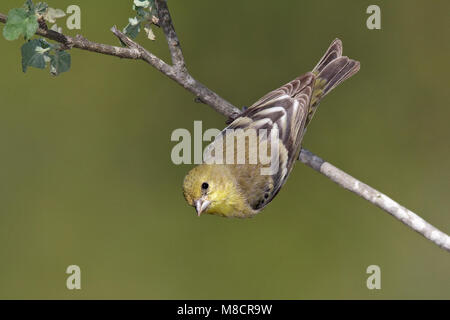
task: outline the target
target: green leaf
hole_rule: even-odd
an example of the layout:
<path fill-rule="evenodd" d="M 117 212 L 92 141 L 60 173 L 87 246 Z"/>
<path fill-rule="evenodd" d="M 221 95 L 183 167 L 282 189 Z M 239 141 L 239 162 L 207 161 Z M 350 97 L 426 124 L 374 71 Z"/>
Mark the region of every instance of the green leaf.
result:
<path fill-rule="evenodd" d="M 50 70 L 51 74 L 56 76 L 60 74 L 61 73 L 69 71 L 71 66 L 71 57 L 69 53 L 65 51 L 56 50 L 55 55 L 50 55 L 51 61 L 50 66 Z"/>
<path fill-rule="evenodd" d="M 49 7 L 48 9 L 43 16 L 45 20 L 51 23 L 55 23 L 56 21 L 56 19 L 64 17 L 66 15 L 64 11 L 60 9 L 56 9 Z"/>
<path fill-rule="evenodd" d="M 7 40 L 14 40 L 19 39 L 20 35 L 24 35 L 26 40 L 27 39 L 31 38 L 35 33 L 39 27 L 36 16 L 33 14 L 28 13 L 25 9 L 21 8 L 16 8 L 9 11 L 7 21 L 2 33 Z"/>
<path fill-rule="evenodd" d="M 24 22 L 28 15 L 25 9 L 21 8 L 16 8 L 9 11 L 7 21 L 2 33 L 7 40 L 15 40 L 19 38 L 23 31 Z"/>
<path fill-rule="evenodd" d="M 125 27 L 123 32 L 130 38 L 133 39 L 135 39 L 138 35 L 141 29 L 141 21 L 140 19 L 136 17 L 137 18 L 130 18 L 129 20 L 129 24 Z"/>
<path fill-rule="evenodd" d="M 152 13 L 153 14 L 157 13 L 156 12 L 155 0 L 149 0 L 150 4 L 150 10 Z"/>
<path fill-rule="evenodd" d="M 137 15 L 138 17 L 143 20 L 147 20 L 150 19 L 150 13 L 149 11 L 144 9 L 144 8 L 139 7 L 136 9 Z"/>
<path fill-rule="evenodd" d="M 35 8 L 35 6 L 33 2 L 31 1 L 33 0 L 26 0 L 25 4 L 24 5 L 28 10 L 29 14 L 30 12 L 34 12 Z"/>
<path fill-rule="evenodd" d="M 26 40 L 30 39 L 36 32 L 39 27 L 39 24 L 35 15 L 31 15 L 33 16 L 30 16 L 26 19 L 25 24 L 24 35 Z"/>
<path fill-rule="evenodd" d="M 43 2 L 39 2 L 38 4 L 37 2 L 35 9 L 35 13 L 40 14 L 38 15 L 42 15 L 46 13 L 48 9 L 48 7 L 47 3 Z"/>
<path fill-rule="evenodd" d="M 33 67 L 43 69 L 46 67 L 46 62 L 48 58 L 48 52 L 51 48 L 49 44 L 45 41 L 41 39 L 35 39 L 30 41 L 29 41 L 24 44 L 21 49 L 22 57 L 22 64 L 23 72 L 25 73 L 28 67 Z"/>
<path fill-rule="evenodd" d="M 150 5 L 150 1 L 148 0 L 134 0 L 134 5 L 135 7 L 148 8 Z"/>

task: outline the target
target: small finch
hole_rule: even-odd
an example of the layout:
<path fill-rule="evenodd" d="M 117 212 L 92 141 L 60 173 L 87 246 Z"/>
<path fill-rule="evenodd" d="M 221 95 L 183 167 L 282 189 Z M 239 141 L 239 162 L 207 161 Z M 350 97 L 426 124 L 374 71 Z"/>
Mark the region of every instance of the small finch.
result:
<path fill-rule="evenodd" d="M 335 39 L 314 69 L 266 95 L 240 114 L 229 126 L 225 128 L 205 150 L 211 150 L 209 157 L 204 158 L 203 163 L 193 168 L 185 177 L 183 185 L 184 196 L 189 205 L 195 207 L 199 216 L 203 213 L 242 218 L 254 216 L 262 210 L 278 193 L 286 181 L 301 151 L 301 142 L 307 126 L 311 120 L 321 99 L 339 84 L 359 71 L 360 63 L 342 55 L 342 41 Z M 262 171 L 268 164 L 259 157 L 255 162 L 255 155 L 265 148 L 267 157 L 272 159 L 272 155 L 277 154 L 276 168 L 268 174 Z M 222 161 L 211 162 L 211 158 L 217 160 L 218 150 L 222 150 Z M 254 144 L 251 139 L 253 131 L 257 138 Z M 242 137 L 245 143 L 234 143 Z M 274 146 L 272 137 L 274 133 L 277 140 Z M 231 149 L 226 147 L 232 145 Z M 243 153 L 244 157 L 239 159 Z"/>

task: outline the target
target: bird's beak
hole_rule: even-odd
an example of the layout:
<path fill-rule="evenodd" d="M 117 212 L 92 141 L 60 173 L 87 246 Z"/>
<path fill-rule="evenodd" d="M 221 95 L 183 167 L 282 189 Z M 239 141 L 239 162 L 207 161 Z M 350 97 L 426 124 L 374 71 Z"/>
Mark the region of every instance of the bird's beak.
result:
<path fill-rule="evenodd" d="M 195 206 L 198 216 L 199 216 L 208 208 L 211 203 L 211 202 L 203 198 L 201 198 L 195 201 Z"/>

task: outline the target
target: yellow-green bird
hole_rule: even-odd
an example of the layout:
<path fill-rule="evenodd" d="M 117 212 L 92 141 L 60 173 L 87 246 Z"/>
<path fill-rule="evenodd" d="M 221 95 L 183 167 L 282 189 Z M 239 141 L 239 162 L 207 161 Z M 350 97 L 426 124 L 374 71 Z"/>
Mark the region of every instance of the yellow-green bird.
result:
<path fill-rule="evenodd" d="M 245 135 L 245 144 L 234 143 L 231 152 L 233 161 L 211 163 L 204 159 L 204 163 L 192 169 L 184 179 L 183 188 L 185 198 L 188 203 L 195 208 L 199 217 L 202 213 L 213 214 L 228 217 L 238 217 L 242 218 L 254 216 L 262 210 L 277 194 L 285 183 L 299 155 L 301 148 L 301 142 L 307 126 L 312 118 L 321 99 L 330 91 L 342 82 L 359 71 L 360 63 L 342 55 L 342 42 L 338 38 L 331 43 L 327 51 L 313 70 L 297 78 L 276 90 L 270 92 L 244 111 L 228 126 L 221 133 L 207 149 L 216 150 L 220 142 L 225 156 L 228 151 L 226 145 L 240 135 Z M 272 131 L 277 133 L 278 150 L 277 167 L 272 174 L 262 174 L 261 169 L 267 164 L 258 158 L 256 162 L 249 161 L 252 155 L 256 154 L 263 143 L 269 151 L 268 156 L 272 155 L 270 140 Z M 258 136 L 256 147 L 249 142 L 248 130 L 253 130 Z M 239 162 L 233 152 L 238 154 L 240 150 L 245 156 L 245 163 Z"/>

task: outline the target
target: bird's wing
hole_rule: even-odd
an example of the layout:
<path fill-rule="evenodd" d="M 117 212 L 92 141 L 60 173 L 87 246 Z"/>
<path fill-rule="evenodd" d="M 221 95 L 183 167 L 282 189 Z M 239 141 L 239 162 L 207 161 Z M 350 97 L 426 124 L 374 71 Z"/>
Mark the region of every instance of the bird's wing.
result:
<path fill-rule="evenodd" d="M 301 147 L 301 142 L 303 135 L 313 89 L 315 77 L 314 73 L 306 73 L 276 90 L 269 93 L 263 97 L 246 110 L 225 129 L 224 132 L 228 129 L 256 129 L 258 134 L 259 129 L 265 129 L 269 132 L 275 128 L 278 130 L 279 140 L 279 169 L 271 177 L 272 182 L 270 190 L 261 190 L 261 194 L 254 194 L 255 201 L 250 204 L 256 209 L 260 209 L 269 203 L 282 187 L 299 155 Z"/>

